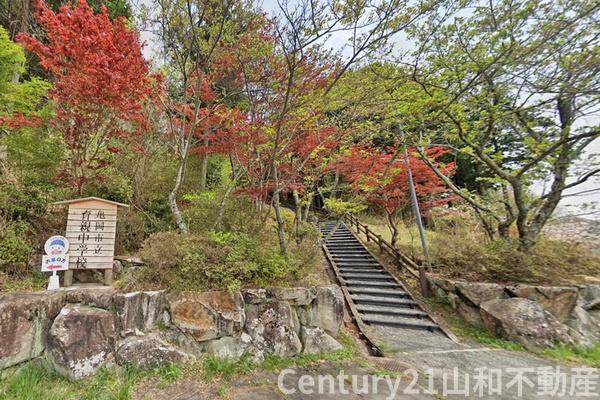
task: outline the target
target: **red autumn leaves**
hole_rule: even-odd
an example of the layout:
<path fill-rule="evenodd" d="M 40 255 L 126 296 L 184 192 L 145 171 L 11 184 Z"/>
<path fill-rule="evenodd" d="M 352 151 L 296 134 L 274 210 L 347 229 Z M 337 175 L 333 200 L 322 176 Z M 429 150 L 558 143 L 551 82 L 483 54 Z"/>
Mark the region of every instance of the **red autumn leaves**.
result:
<path fill-rule="evenodd" d="M 136 139 L 150 130 L 149 105 L 154 104 L 163 113 L 173 116 L 164 131 L 166 136 L 176 137 L 179 131 L 189 132 L 195 138 L 190 152 L 201 154 L 226 154 L 243 170 L 247 180 L 243 191 L 261 200 L 268 200 L 273 184 L 269 165 L 274 157 L 279 173 L 279 186 L 283 192 L 296 191 L 302 194 L 315 188 L 324 174 L 336 168 L 355 192 L 363 194 L 370 203 L 381 207 L 389 213 L 406 206 L 408 199 L 406 169 L 401 157 L 394 157 L 391 151 L 357 145 L 345 154 L 338 156 L 346 132 L 335 127 L 326 118 L 326 105 L 314 100 L 335 78 L 338 69 L 321 54 L 309 54 L 296 65 L 292 75 L 283 58 L 277 53 L 272 25 L 264 16 L 259 18 L 236 40 L 218 45 L 211 64 L 194 75 L 182 96 L 174 100 L 167 96 L 160 77 L 152 75 L 144 58 L 138 33 L 128 27 L 122 18 L 111 20 L 104 6 L 96 15 L 85 0 L 80 0 L 75 6 L 68 2 L 56 14 L 42 1 L 37 2 L 36 21 L 46 30 L 44 41 L 24 33 L 18 36 L 19 42 L 39 58 L 41 66 L 52 74 L 54 85 L 48 95 L 54 106 L 54 114 L 45 121 L 16 115 L 2 123 L 12 128 L 46 125 L 62 134 L 68 150 L 68 166 L 59 178 L 80 190 L 90 181 L 102 179 L 102 173 L 127 142 L 135 146 Z M 411 167 L 415 180 L 417 193 L 425 209 L 448 201 L 444 185 L 419 157 L 411 154 Z M 243 93 L 247 99 L 240 104 L 228 104 L 228 93 Z M 446 152 L 434 147 L 426 152 L 431 159 L 437 160 Z M 444 164 L 442 170 L 449 175 L 454 171 L 454 163 Z M 280 143 L 273 149 L 272 142 L 277 131 Z M 280 89 L 290 84 L 287 94 Z M 336 159 L 333 168 L 329 159 Z"/>
<path fill-rule="evenodd" d="M 80 189 L 88 181 L 101 178 L 101 172 L 111 161 L 111 154 L 119 152 L 119 145 L 140 135 L 148 129 L 147 115 L 144 111 L 144 105 L 152 95 L 152 87 L 148 64 L 142 55 L 140 40 L 137 32 L 127 27 L 124 18 L 111 20 L 104 5 L 96 15 L 85 0 L 81 0 L 75 6 L 68 2 L 56 14 L 42 1 L 38 1 L 35 19 L 44 28 L 46 37 L 42 42 L 31 35 L 22 33 L 18 35 L 18 41 L 39 58 L 40 65 L 53 75 L 53 86 L 48 95 L 54 106 L 54 115 L 45 123 L 62 133 L 68 150 L 69 166 L 61 176 L 67 183 L 71 183 Z"/>
<path fill-rule="evenodd" d="M 352 190 L 365 196 L 368 202 L 383 209 L 388 214 L 394 214 L 402 209 L 410 206 L 410 194 L 408 184 L 407 168 L 403 153 L 390 149 L 383 150 L 369 146 L 355 146 L 349 150 L 337 160 L 333 166 L 351 186 Z M 412 149 L 409 149 L 409 162 L 415 185 L 415 189 L 421 208 L 425 211 L 433 207 L 445 204 L 454 198 L 447 193 L 447 188 L 441 180 Z M 452 175 L 455 169 L 454 162 L 444 163 L 439 160 L 448 152 L 440 147 L 433 147 L 425 151 L 426 156 L 447 176 Z"/>

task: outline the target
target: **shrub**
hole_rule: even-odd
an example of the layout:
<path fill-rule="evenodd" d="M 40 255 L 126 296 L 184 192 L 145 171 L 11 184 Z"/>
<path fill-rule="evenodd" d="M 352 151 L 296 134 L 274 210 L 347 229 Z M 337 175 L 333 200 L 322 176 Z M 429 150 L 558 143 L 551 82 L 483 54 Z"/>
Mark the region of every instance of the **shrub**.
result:
<path fill-rule="evenodd" d="M 151 236 L 144 241 L 140 256 L 150 265 L 156 269 L 166 271 L 177 266 L 179 260 L 183 257 L 182 242 L 186 240 L 186 237 L 174 232 L 160 232 Z"/>
<path fill-rule="evenodd" d="M 330 198 L 325 200 L 325 209 L 335 215 L 342 216 L 342 215 L 355 214 L 359 213 L 367 209 L 369 207 L 365 204 L 353 201 L 346 201 Z"/>
<path fill-rule="evenodd" d="M 474 239 L 466 235 L 448 234 L 437 235 L 431 240 L 430 248 L 433 264 L 437 266 L 438 271 L 446 275 L 457 278 L 506 282 L 522 282 L 555 284 L 572 283 L 578 274 L 583 275 L 597 276 L 599 272 L 597 266 L 600 262 L 600 257 L 588 250 L 586 251 L 584 246 L 541 238 L 537 244 L 526 253 L 519 252 L 517 240 L 498 240 L 491 243 L 481 239 Z"/>
<path fill-rule="evenodd" d="M 144 259 L 148 266 L 135 273 L 128 289 L 148 284 L 180 290 L 203 290 L 216 288 L 236 290 L 243 286 L 257 286 L 297 284 L 300 277 L 312 268 L 314 264 L 316 250 L 307 243 L 304 247 L 294 245 L 289 258 L 283 257 L 279 252 L 274 232 L 270 233 L 251 235 L 247 233 L 228 231 L 218 231 L 204 234 L 197 233 L 187 236 L 171 232 L 165 232 L 154 234 L 145 241 L 140 256 Z"/>
<path fill-rule="evenodd" d="M 0 271 L 9 275 L 14 275 L 23 276 L 29 273 L 29 258 L 33 251 L 33 247 L 29 240 L 30 230 L 28 226 L 23 222 L 16 221 L 0 222 Z"/>
<path fill-rule="evenodd" d="M 26 220 L 30 221 L 39 219 L 39 216 L 44 214 L 48 203 L 48 197 L 46 193 L 36 185 L 34 183 L 25 185 L 5 184 L 0 184 L 0 216 L 4 216 L 8 220 Z"/>

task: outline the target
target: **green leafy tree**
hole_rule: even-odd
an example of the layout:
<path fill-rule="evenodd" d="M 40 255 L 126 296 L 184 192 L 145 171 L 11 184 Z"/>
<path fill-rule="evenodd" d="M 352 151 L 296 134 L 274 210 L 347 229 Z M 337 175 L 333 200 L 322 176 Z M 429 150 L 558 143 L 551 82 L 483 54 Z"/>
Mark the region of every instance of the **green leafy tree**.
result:
<path fill-rule="evenodd" d="M 38 181 L 48 181 L 50 177 L 48 173 L 55 168 L 61 153 L 58 142 L 48 131 L 37 127 L 38 123 L 51 112 L 47 99 L 47 93 L 51 86 L 49 82 L 36 78 L 25 80 L 18 80 L 24 70 L 25 58 L 24 51 L 21 46 L 10 40 L 5 29 L 0 26 L 0 138 L 2 173 L 5 179 L 16 174 L 16 179 L 33 178 Z"/>
<path fill-rule="evenodd" d="M 480 214 L 490 233 L 508 238 L 511 226 L 516 226 L 522 251 L 530 248 L 567 190 L 577 187 L 600 173 L 599 165 L 590 162 L 579 167 L 578 162 L 591 143 L 600 137 L 599 120 L 589 117 L 598 113 L 600 106 L 600 46 L 597 29 L 597 18 L 600 6 L 597 2 L 582 0 L 551 2 L 536 0 L 511 1 L 499 0 L 487 2 L 473 1 L 474 11 L 466 16 L 456 16 L 449 22 L 434 18 L 411 32 L 417 43 L 412 77 L 426 95 L 437 102 L 435 114 L 445 125 L 442 131 L 445 139 L 492 176 L 482 178 L 496 190 L 485 199 L 463 190 L 437 170 L 439 176 Z M 440 130 L 426 130 L 419 139 L 423 146 L 440 139 Z M 540 181 L 549 182 L 548 189 L 540 194 L 533 191 L 531 186 Z"/>

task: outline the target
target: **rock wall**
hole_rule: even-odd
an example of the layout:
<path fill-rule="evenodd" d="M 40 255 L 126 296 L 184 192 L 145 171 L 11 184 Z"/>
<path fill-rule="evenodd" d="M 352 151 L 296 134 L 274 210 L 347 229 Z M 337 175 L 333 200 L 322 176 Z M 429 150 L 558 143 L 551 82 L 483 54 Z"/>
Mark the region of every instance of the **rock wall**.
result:
<path fill-rule="evenodd" d="M 553 287 L 526 285 L 503 285 L 492 283 L 486 283 L 455 281 L 429 274 L 428 281 L 436 297 L 447 301 L 460 316 L 473 325 L 488 330 L 497 336 L 518 342 L 529 348 L 551 346 L 558 342 L 587 345 L 600 341 L 600 285 L 589 285 Z"/>
<path fill-rule="evenodd" d="M 343 297 L 339 287 L 249 289 L 232 293 L 220 291 L 196 293 L 170 293 L 159 291 L 120 293 L 112 289 L 74 289 L 48 292 L 0 294 L 0 370 L 42 356 L 47 357 L 59 372 L 71 378 L 79 378 L 93 374 L 99 367 L 114 363 L 118 364 L 133 363 L 147 368 L 165 361 L 182 362 L 207 353 L 224 358 L 238 358 L 247 353 L 259 362 L 267 353 L 290 357 L 302 352 L 311 353 L 334 351 L 343 348 L 337 341 L 343 320 Z"/>

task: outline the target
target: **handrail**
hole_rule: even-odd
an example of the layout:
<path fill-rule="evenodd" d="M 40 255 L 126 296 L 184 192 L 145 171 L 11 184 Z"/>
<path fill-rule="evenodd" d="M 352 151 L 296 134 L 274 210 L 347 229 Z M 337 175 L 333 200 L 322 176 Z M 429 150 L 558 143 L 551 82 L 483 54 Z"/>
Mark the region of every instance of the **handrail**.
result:
<path fill-rule="evenodd" d="M 383 239 L 382 236 L 371 231 L 368 226 L 362 223 L 355 216 L 348 214 L 344 216 L 351 228 L 354 224 L 358 233 L 364 233 L 368 243 L 372 240 L 378 244 L 381 252 L 385 252 L 392 257 L 393 257 L 396 263 L 399 267 L 404 268 L 415 277 L 418 278 L 420 274 L 416 271 L 420 268 L 411 258 L 401 252 L 392 245 Z"/>

